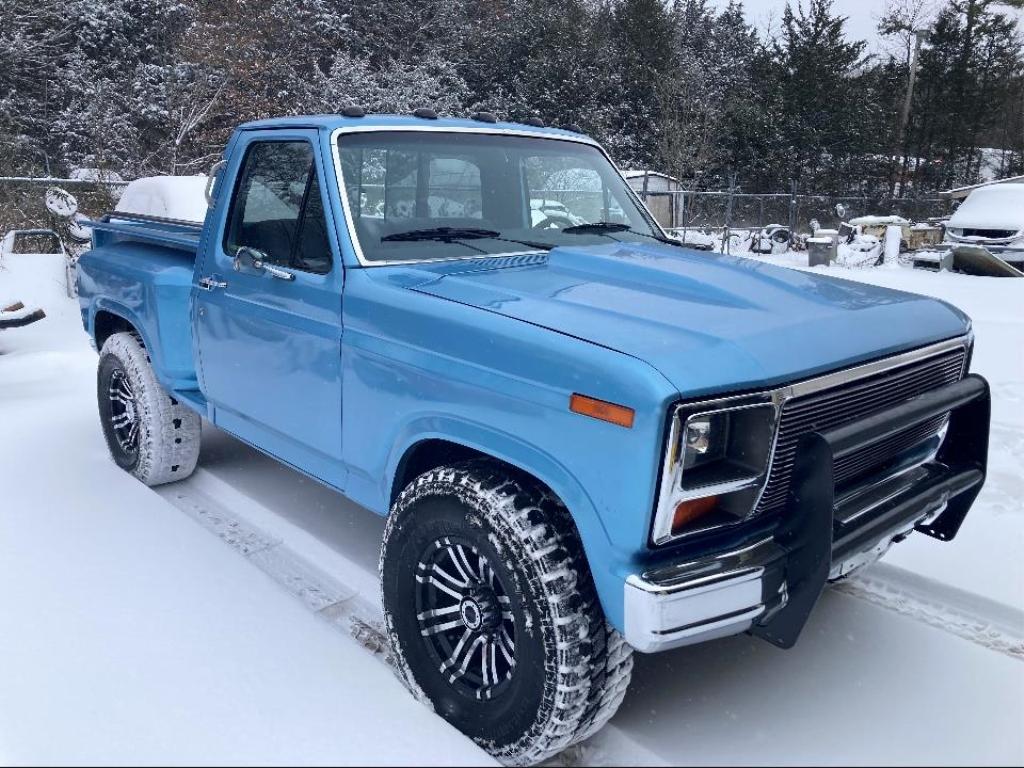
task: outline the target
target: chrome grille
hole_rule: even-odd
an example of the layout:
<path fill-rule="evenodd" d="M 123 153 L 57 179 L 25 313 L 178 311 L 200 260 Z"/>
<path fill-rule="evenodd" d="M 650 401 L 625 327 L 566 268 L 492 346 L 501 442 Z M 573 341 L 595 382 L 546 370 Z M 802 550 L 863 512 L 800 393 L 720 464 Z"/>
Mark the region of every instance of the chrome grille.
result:
<path fill-rule="evenodd" d="M 791 481 L 797 441 L 806 433 L 831 429 L 863 418 L 883 409 L 896 405 L 918 394 L 958 381 L 963 375 L 965 348 L 957 348 L 938 355 L 865 378 L 846 383 L 820 392 L 791 399 L 783 406 L 775 452 L 773 456 L 768 483 L 755 511 L 755 515 L 775 513 L 784 506 Z M 945 417 L 939 417 L 910 428 L 841 459 L 833 468 L 837 485 L 850 480 L 897 457 L 935 434 L 941 427 Z"/>

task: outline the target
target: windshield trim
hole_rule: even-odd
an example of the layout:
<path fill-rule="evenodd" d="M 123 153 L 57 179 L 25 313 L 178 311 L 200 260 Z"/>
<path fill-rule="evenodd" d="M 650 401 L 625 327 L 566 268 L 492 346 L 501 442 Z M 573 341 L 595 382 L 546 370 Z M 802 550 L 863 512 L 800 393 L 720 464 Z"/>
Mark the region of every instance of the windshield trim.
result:
<path fill-rule="evenodd" d="M 637 205 L 641 213 L 656 232 L 668 239 L 664 230 L 630 185 L 622 172 L 600 144 L 587 136 L 562 135 L 527 129 L 499 129 L 484 127 L 423 125 L 419 126 L 405 126 L 356 125 L 335 128 L 330 135 L 331 149 L 336 181 L 350 243 L 361 267 L 408 265 L 489 258 L 497 258 L 547 252 L 539 249 L 526 251 L 417 259 L 389 260 L 370 260 L 365 257 L 354 224 L 344 183 L 338 139 L 340 135 L 351 133 L 385 132 L 390 133 L 422 132 L 445 133 L 465 133 L 534 138 L 583 144 L 593 147 L 599 151 L 623 181 L 628 194 Z"/>

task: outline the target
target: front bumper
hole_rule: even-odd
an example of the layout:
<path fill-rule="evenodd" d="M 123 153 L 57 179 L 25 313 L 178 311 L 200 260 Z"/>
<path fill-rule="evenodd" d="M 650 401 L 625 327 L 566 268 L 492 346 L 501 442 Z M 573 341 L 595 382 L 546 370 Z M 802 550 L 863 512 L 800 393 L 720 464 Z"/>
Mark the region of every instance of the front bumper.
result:
<path fill-rule="evenodd" d="M 944 541 L 953 540 L 983 484 L 987 465 L 990 399 L 987 381 L 973 374 L 956 383 L 929 392 L 864 419 L 826 432 L 801 437 L 786 511 L 772 534 L 742 547 L 676 563 L 627 577 L 625 588 L 625 638 L 638 651 L 654 652 L 748 631 L 784 648 L 794 645 L 825 584 L 881 556 L 891 544 L 916 530 Z M 875 477 L 837 499 L 832 472 L 834 460 L 924 421 L 949 412 L 949 431 L 933 459 L 884 478 Z"/>

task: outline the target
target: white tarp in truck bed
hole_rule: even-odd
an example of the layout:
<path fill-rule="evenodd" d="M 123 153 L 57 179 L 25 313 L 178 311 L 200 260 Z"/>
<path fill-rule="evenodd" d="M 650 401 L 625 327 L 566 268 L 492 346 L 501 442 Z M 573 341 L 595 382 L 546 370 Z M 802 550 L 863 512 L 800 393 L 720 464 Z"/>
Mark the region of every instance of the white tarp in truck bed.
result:
<path fill-rule="evenodd" d="M 207 206 L 204 192 L 207 180 L 207 176 L 164 176 L 140 178 L 129 183 L 123 192 L 115 210 L 124 213 L 134 213 L 202 224 L 205 218 Z"/>

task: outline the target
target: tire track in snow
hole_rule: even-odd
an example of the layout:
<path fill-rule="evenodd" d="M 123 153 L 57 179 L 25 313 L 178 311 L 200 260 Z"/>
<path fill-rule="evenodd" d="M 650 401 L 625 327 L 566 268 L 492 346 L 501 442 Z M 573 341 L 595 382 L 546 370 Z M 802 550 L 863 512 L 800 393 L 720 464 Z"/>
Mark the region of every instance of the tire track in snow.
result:
<path fill-rule="evenodd" d="M 375 576 L 369 581 L 362 570 L 324 548 L 319 557 L 298 551 L 288 542 L 310 535 L 297 529 L 288 531 L 286 538 L 258 527 L 251 519 L 279 518 L 274 511 L 243 495 L 208 471 L 199 468 L 192 477 L 181 482 L 152 489 L 174 506 L 192 518 L 252 563 L 303 603 L 308 608 L 392 667 L 380 606 L 375 599 Z M 373 593 L 368 595 L 367 584 L 373 584 Z M 307 541 L 305 549 L 317 546 Z"/>
<path fill-rule="evenodd" d="M 390 666 L 391 660 L 379 603 L 377 577 L 289 522 L 272 509 L 243 494 L 214 473 L 201 468 L 188 480 L 154 489 L 162 497 L 200 523 L 303 602 L 309 608 Z M 832 588 L 1024 662 L 1024 611 L 884 563 L 877 563 Z M 551 761 L 550 765 L 579 765 L 591 762 L 606 744 L 600 734 Z"/>
<path fill-rule="evenodd" d="M 1024 661 L 1024 611 L 964 590 L 956 588 L 886 563 L 877 563 L 832 587 L 837 590 L 935 627 L 987 648 Z"/>

